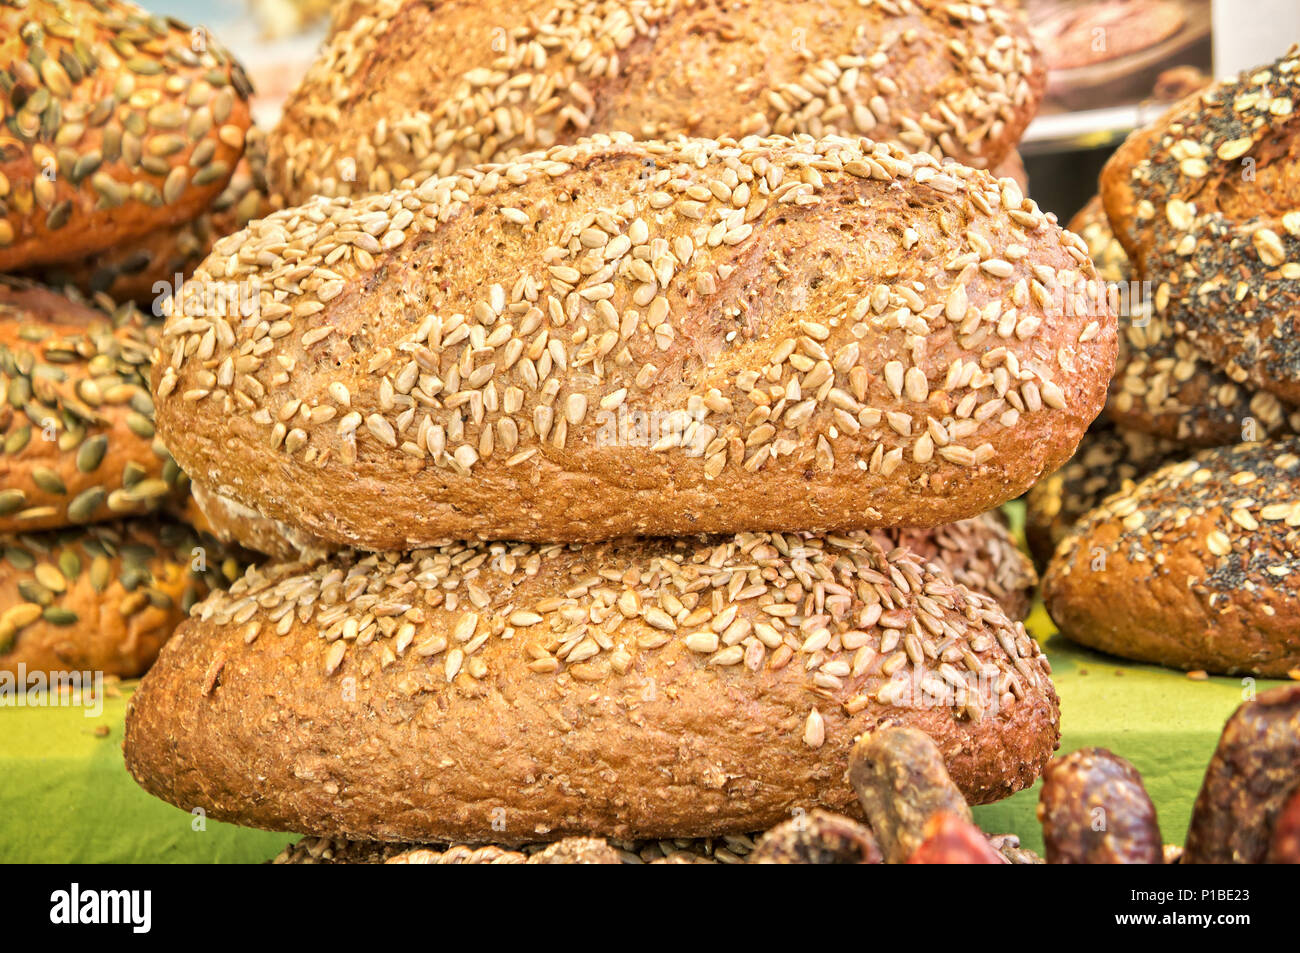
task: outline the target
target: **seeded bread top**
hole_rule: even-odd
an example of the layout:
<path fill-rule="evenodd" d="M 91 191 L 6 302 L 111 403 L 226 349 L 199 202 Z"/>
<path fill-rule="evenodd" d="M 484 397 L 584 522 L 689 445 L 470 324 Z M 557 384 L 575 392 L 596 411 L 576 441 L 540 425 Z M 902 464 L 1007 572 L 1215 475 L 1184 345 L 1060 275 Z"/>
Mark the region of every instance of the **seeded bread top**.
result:
<path fill-rule="evenodd" d="M 1071 220 L 1070 227 L 1086 242 L 1101 279 L 1116 288 L 1120 314 L 1119 358 L 1105 413 L 1115 424 L 1194 447 L 1206 447 L 1296 432 L 1300 418 L 1273 395 L 1234 378 L 1208 360 L 1186 334 L 1177 332 L 1163 314 L 1156 314 L 1138 284 L 1130 260 L 1111 229 L 1099 196 L 1094 198 Z"/>
<path fill-rule="evenodd" d="M 1109 161 L 1102 175 L 1103 198 L 1116 235 L 1136 263 L 1140 276 L 1153 283 L 1156 314 L 1184 333 L 1236 381 L 1247 380 L 1290 403 L 1300 403 L 1300 342 L 1294 326 L 1300 275 L 1300 116 L 1295 107 L 1300 94 L 1300 46 L 1294 46 L 1276 62 L 1243 72 L 1237 79 L 1213 85 L 1183 100 L 1149 129 L 1136 131 Z"/>
<path fill-rule="evenodd" d="M 861 139 L 635 142 L 622 136 L 591 141 L 361 199 L 323 199 L 272 215 L 220 243 L 169 310 L 155 378 L 163 433 L 182 465 L 229 498 L 326 539 L 373 549 L 411 548 L 448 534 L 563 539 L 802 525 L 749 523 L 782 514 L 752 505 L 779 471 L 789 474 L 778 507 L 792 507 L 820 486 L 847 495 L 801 528 L 950 523 L 996 506 L 1063 462 L 1100 406 L 1114 363 L 1115 327 L 1081 239 L 1059 228 L 1010 181 Z M 656 503 L 667 521 L 636 523 L 643 500 L 585 530 L 546 514 L 533 522 L 525 506 L 621 506 L 611 494 L 632 479 L 626 467 L 680 488 Z M 563 501 L 524 477 L 549 466 L 611 477 L 590 499 Z M 612 422 L 631 412 L 660 412 L 682 424 L 654 433 L 645 447 L 623 446 Z M 735 481 L 734 505 L 748 507 L 749 521 L 721 512 L 723 483 L 680 526 L 670 521 L 692 487 L 721 479 Z M 390 503 L 361 519 L 356 507 L 375 505 L 312 481 L 339 481 L 359 490 L 370 478 L 390 484 Z M 433 511 L 434 496 L 402 497 L 407 485 L 446 494 L 455 511 Z M 254 475 L 293 473 L 292 485 Z"/>
<path fill-rule="evenodd" d="M 0 145 L 0 271 L 10 272 L 35 265 L 79 259 L 162 226 L 188 221 L 209 205 L 226 184 L 242 152 L 249 119 L 247 100 L 250 88 L 241 68 L 206 32 L 150 13 L 122 0 L 6 0 L 0 4 L 0 111 L 7 135 Z"/>
<path fill-rule="evenodd" d="M 0 532 L 19 532 L 99 521 L 156 509 L 182 478 L 154 431 L 153 401 L 148 388 L 149 359 L 158 335 L 134 308 L 121 307 L 111 314 L 53 291 L 7 279 L 0 282 L 0 480 Z"/>
<path fill-rule="evenodd" d="M 315 194 L 344 195 L 392 189 L 406 179 L 512 157 L 600 132 L 626 132 L 643 139 L 700 136 L 864 134 L 983 168 L 996 166 L 1018 141 L 1043 92 L 1044 72 L 1018 5 L 990 0 L 953 3 L 934 0 L 711 0 L 379 0 L 339 28 L 288 103 L 272 141 L 272 183 L 293 203 Z"/>

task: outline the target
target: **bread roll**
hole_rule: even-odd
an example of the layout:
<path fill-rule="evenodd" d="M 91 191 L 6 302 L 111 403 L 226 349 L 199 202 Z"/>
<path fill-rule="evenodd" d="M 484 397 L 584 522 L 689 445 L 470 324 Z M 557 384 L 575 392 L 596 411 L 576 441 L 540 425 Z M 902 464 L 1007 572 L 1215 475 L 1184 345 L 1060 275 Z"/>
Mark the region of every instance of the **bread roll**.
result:
<path fill-rule="evenodd" d="M 345 15 L 288 103 L 270 142 L 272 184 L 293 204 L 321 195 L 362 195 L 483 162 L 498 162 L 598 133 L 625 132 L 643 140 L 698 136 L 862 134 L 982 168 L 996 167 L 1019 140 L 1042 95 L 1046 75 L 1017 4 L 982 0 L 958 4 L 928 0 L 732 0 L 725 5 L 677 0 L 607 0 L 580 4 L 567 0 L 381 0 Z"/>
<path fill-rule="evenodd" d="M 1191 460 L 1167 465 L 1086 515 L 1058 548 L 1043 582 L 1044 603 L 1064 635 L 1085 645 L 1123 657 L 1192 670 L 1278 677 L 1300 666 L 1300 630 L 1296 586 L 1300 571 L 1300 508 L 1293 490 L 1300 475 L 1300 441 L 1292 439 L 1207 450 Z"/>
<path fill-rule="evenodd" d="M 916 727 L 934 738 L 957 785 L 974 804 L 995 800 L 1031 784 L 1058 741 L 1058 707 L 1047 664 L 1036 643 L 989 598 L 971 593 L 901 549 L 886 554 L 869 536 L 749 535 L 586 545 L 452 544 L 440 549 L 258 569 L 197 607 L 131 699 L 125 745 L 127 766 L 146 790 L 188 810 L 201 806 L 209 817 L 270 829 L 363 839 L 512 844 L 577 834 L 626 838 L 702 837 L 764 830 L 799 809 L 858 810 L 844 775 L 853 738 L 884 723 Z"/>
<path fill-rule="evenodd" d="M 160 431 L 182 466 L 222 496 L 329 542 L 374 550 L 409 549 L 454 537 L 561 541 L 754 529 L 844 530 L 869 526 L 931 526 L 977 515 L 1013 497 L 1064 462 L 1101 406 L 1115 356 L 1115 325 L 1080 239 L 1059 228 L 1009 181 L 859 139 L 638 142 L 601 139 L 375 197 L 328 200 L 277 213 L 222 241 L 172 307 L 155 372 Z M 251 314 L 225 314 L 233 297 Z"/>
<path fill-rule="evenodd" d="M 135 677 L 143 673 L 192 606 L 213 588 L 229 584 L 240 568 L 235 558 L 180 524 L 151 520 L 139 520 L 39 533 L 0 537 L 0 672 L 17 673 L 20 664 L 29 672 L 95 671 L 108 676 Z"/>
<path fill-rule="evenodd" d="M 158 331 L 128 306 L 109 313 L 85 301 L 11 279 L 0 279 L 0 533 L 24 532 L 100 521 L 157 510 L 182 486 L 183 477 L 154 433 L 153 402 L 148 389 L 149 359 Z"/>
<path fill-rule="evenodd" d="M 197 217 L 225 187 L 244 148 L 250 87 L 241 67 L 201 28 L 192 29 L 121 0 L 40 0 L 0 6 L 0 35 L 6 39 L 0 82 L 6 96 L 0 112 L 6 132 L 0 155 L 0 273 L 79 259 Z"/>
<path fill-rule="evenodd" d="M 1151 127 L 1133 133 L 1108 162 L 1102 173 L 1102 194 L 1111 223 L 1143 278 L 1153 283 L 1155 312 L 1191 340 L 1235 381 L 1246 381 L 1290 404 L 1300 403 L 1300 341 L 1294 323 L 1300 296 L 1300 114 L 1293 106 L 1300 94 L 1300 46 L 1293 46 L 1283 57 L 1183 99 Z"/>

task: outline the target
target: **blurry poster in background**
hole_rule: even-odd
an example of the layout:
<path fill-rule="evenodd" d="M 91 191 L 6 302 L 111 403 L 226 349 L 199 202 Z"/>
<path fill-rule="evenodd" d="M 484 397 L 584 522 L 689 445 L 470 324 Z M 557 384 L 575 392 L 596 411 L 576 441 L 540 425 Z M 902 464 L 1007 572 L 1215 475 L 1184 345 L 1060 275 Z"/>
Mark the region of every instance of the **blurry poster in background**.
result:
<path fill-rule="evenodd" d="M 1207 81 L 1212 71 L 1211 0 L 1027 0 L 1031 25 L 1049 68 L 1048 90 L 1039 115 L 1106 109 L 1150 101 L 1170 102 L 1190 93 Z"/>

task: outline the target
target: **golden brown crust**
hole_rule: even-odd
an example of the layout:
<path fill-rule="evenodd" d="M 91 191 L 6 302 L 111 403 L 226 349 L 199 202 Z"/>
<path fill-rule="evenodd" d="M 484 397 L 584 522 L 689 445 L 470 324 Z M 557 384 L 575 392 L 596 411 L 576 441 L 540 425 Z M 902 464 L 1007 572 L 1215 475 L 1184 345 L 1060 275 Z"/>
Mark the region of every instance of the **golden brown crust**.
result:
<path fill-rule="evenodd" d="M 1102 194 L 1111 223 L 1142 277 L 1153 283 L 1155 312 L 1177 332 L 1186 335 L 1235 381 L 1247 381 L 1291 404 L 1300 403 L 1300 347 L 1294 324 L 1300 268 L 1300 113 L 1294 106 L 1300 95 L 1300 45 L 1275 62 L 1242 73 L 1236 80 L 1218 83 L 1181 101 L 1151 127 L 1134 133 L 1109 160 L 1102 174 Z"/>
<path fill-rule="evenodd" d="M 325 201 L 280 212 L 223 241 L 174 303 L 155 372 L 160 428 L 181 465 L 231 500 L 326 540 L 373 550 L 412 548 L 448 537 L 565 540 L 754 529 L 849 529 L 867 526 L 930 526 L 974 516 L 1012 498 L 1064 461 L 1101 406 L 1115 355 L 1115 325 L 1080 239 L 1060 229 L 1009 181 L 863 140 L 686 140 L 668 144 L 597 139 L 516 162 L 428 182 L 416 191 Z M 238 291 L 247 317 L 219 313 Z"/>
<path fill-rule="evenodd" d="M 1058 545 L 1078 520 L 1115 492 L 1132 489 L 1134 482 L 1168 462 L 1185 458 L 1189 452 L 1178 445 L 1140 432 L 1121 430 L 1104 425 L 1094 427 L 1085 435 L 1072 459 L 1054 474 L 1035 485 L 1026 496 L 1026 537 L 1030 551 L 1040 567 L 1045 566 Z"/>
<path fill-rule="evenodd" d="M 983 168 L 997 165 L 1019 140 L 1042 95 L 1046 76 L 1019 8 L 990 0 L 954 4 L 930 0 L 608 0 L 579 4 L 569 0 L 391 0 L 373 3 L 332 33 L 324 52 L 287 103 L 271 142 L 271 176 L 275 189 L 297 204 L 316 194 L 348 195 L 379 191 L 483 162 L 500 162 L 596 133 L 625 132 L 642 139 L 700 136 L 864 134 Z"/>
<path fill-rule="evenodd" d="M 89 258 L 47 266 L 31 273 L 35 279 L 55 287 L 73 286 L 88 294 L 103 293 L 116 301 L 133 301 L 149 307 L 179 286 L 178 275 L 186 279 L 210 252 L 216 241 L 245 227 L 252 220 L 263 217 L 282 205 L 269 196 L 265 179 L 266 135 L 255 127 L 248 128 L 245 151 L 227 185 L 208 208 L 191 221 L 156 229 L 141 238 L 118 244 Z"/>
<path fill-rule="evenodd" d="M 1127 658 L 1216 673 L 1282 676 L 1300 664 L 1300 628 L 1296 614 L 1300 559 L 1300 512 L 1293 489 L 1300 474 L 1300 441 L 1288 439 L 1204 451 L 1192 460 L 1167 465 L 1139 482 L 1130 492 L 1113 495 L 1081 521 L 1058 548 L 1043 582 L 1044 602 L 1063 634 L 1077 642 Z"/>
<path fill-rule="evenodd" d="M 146 519 L 49 532 L 0 537 L 0 672 L 16 673 L 21 664 L 27 673 L 89 671 L 124 677 L 137 677 L 149 667 L 162 645 L 196 602 L 237 575 L 238 563 L 182 525 Z"/>
<path fill-rule="evenodd" d="M 211 816 L 261 827 L 371 839 L 516 843 L 571 834 L 623 837 L 692 837 L 766 829 L 798 807 L 857 810 L 843 776 L 854 737 L 885 723 L 914 726 L 935 738 L 954 780 L 974 804 L 997 799 L 1031 784 L 1058 741 L 1058 710 L 1046 660 L 1020 625 L 1009 623 L 994 601 L 971 593 L 899 549 L 886 555 L 867 535 L 848 537 L 746 535 L 697 540 L 651 540 L 569 547 L 486 544 L 324 562 L 310 569 L 253 569 L 226 594 L 211 596 L 179 630 L 133 698 L 127 720 L 126 759 L 133 776 L 152 794 Z"/>
<path fill-rule="evenodd" d="M 0 533 L 24 532 L 100 521 L 157 510 L 182 484 L 181 474 L 154 433 L 153 402 L 148 389 L 149 358 L 157 339 L 157 328 L 148 326 L 139 312 L 127 307 L 110 314 L 81 301 L 36 286 L 0 279 Z"/>
<path fill-rule="evenodd" d="M 189 221 L 210 205 L 226 184 L 242 152 L 249 120 L 247 80 L 238 64 L 202 30 L 195 31 L 121 0 L 37 0 L 0 6 L 0 75 L 4 80 L 5 101 L 0 110 L 7 134 L 0 144 L 0 273 L 84 258 L 157 229 Z"/>

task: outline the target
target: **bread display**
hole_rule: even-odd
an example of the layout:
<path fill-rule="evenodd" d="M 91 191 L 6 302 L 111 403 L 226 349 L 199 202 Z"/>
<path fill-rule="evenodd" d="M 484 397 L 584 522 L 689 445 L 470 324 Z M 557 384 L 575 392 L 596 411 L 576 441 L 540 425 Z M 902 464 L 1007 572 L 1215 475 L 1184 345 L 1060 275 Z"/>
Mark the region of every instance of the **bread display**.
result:
<path fill-rule="evenodd" d="M 1287 806 L 1300 789 L 1300 685 L 1290 684 L 1266 691 L 1243 704 L 1228 722 L 1207 770 L 1191 819 L 1182 863 L 1264 863 L 1272 847 L 1281 847 L 1278 835 L 1294 822 L 1294 809 Z"/>
<path fill-rule="evenodd" d="M 1296 167 L 1300 117 L 1292 106 L 1300 91 L 1300 47 L 1292 47 L 1282 58 L 1185 98 L 1153 126 L 1134 132 L 1108 162 L 1102 174 L 1102 196 L 1116 235 L 1154 289 L 1155 312 L 1180 334 L 1184 334 L 1232 378 L 1271 393 L 1289 404 L 1300 403 L 1300 355 L 1294 324 L 1300 276 L 1300 178 Z"/>
<path fill-rule="evenodd" d="M 980 0 L 957 4 L 928 0 L 736 0 L 723 6 L 675 0 L 604 0 L 580 4 L 567 0 L 382 0 L 346 16 L 287 104 L 271 140 L 270 173 L 275 189 L 296 204 L 318 195 L 358 195 L 488 162 L 508 163 L 521 154 L 574 143 L 579 137 L 620 132 L 642 139 L 766 135 L 864 135 L 981 168 L 997 166 L 1018 141 L 1042 95 L 1046 75 L 1017 4 Z"/>
<path fill-rule="evenodd" d="M 197 217 L 224 189 L 242 153 L 249 120 L 247 99 L 250 89 L 241 67 L 208 35 L 119 0 L 34 0 L 0 6 L 0 36 L 7 38 L 0 67 L 5 135 L 0 144 L 0 273 L 82 259 Z"/>
<path fill-rule="evenodd" d="M 1135 767 L 1106 749 L 1083 748 L 1049 762 L 1046 769 L 1037 812 L 1043 828 L 1047 862 L 1071 864 L 1159 864 L 1163 862 L 1163 844 L 1155 808 Z"/>
<path fill-rule="evenodd" d="M 1026 496 L 1025 536 L 1031 553 L 1040 566 L 1045 566 L 1055 550 L 1077 521 L 1113 493 L 1130 490 L 1136 481 L 1169 462 L 1186 459 L 1191 452 L 1175 443 L 1135 431 L 1127 431 L 1104 425 L 1094 427 L 1084 436 L 1074 457 L 1057 472 L 1032 487 Z"/>
<path fill-rule="evenodd" d="M 240 230 L 254 219 L 268 215 L 275 205 L 268 194 L 265 178 L 266 145 L 265 134 L 251 126 L 247 131 L 245 150 L 227 185 L 204 212 L 192 220 L 155 230 L 140 238 L 109 248 L 87 259 L 51 265 L 35 270 L 31 276 L 44 283 L 59 287 L 71 285 L 89 294 L 104 293 L 115 301 L 134 301 L 149 307 L 170 294 L 210 252 L 217 239 Z"/>
<path fill-rule="evenodd" d="M 953 780 L 973 804 L 1000 798 L 1031 783 L 1057 743 L 1057 700 L 1039 646 L 989 598 L 971 593 L 900 549 L 887 553 L 869 537 L 746 534 L 709 540 L 652 540 L 588 545 L 456 544 L 422 552 L 253 568 L 225 594 L 214 594 L 183 624 L 129 704 L 125 747 L 127 766 L 142 787 L 167 801 L 256 827 L 368 839 L 516 843 L 563 836 L 698 837 L 762 830 L 803 808 L 851 809 L 852 795 L 842 781 L 855 736 L 884 723 L 918 728 L 934 738 Z"/>
<path fill-rule="evenodd" d="M 153 402 L 149 389 L 149 356 L 157 341 L 157 327 L 148 327 L 139 313 L 127 307 L 108 313 L 91 304 L 37 286 L 0 279 L 0 533 L 26 532 L 113 519 L 159 509 L 181 485 L 181 474 L 154 432 Z"/>
<path fill-rule="evenodd" d="M 1192 447 L 1207 447 L 1295 432 L 1300 428 L 1300 416 L 1271 393 L 1240 383 L 1209 361 L 1183 334 L 1178 333 L 1163 316 L 1153 314 L 1127 256 L 1111 230 L 1099 197 L 1093 198 L 1070 223 L 1070 229 L 1084 238 L 1100 278 L 1116 288 L 1115 303 L 1120 303 L 1119 357 L 1104 415 L 1119 426 Z"/>
<path fill-rule="evenodd" d="M 16 673 L 22 665 L 27 673 L 92 672 L 125 677 L 140 676 L 190 609 L 213 589 L 229 583 L 238 573 L 236 560 L 180 524 L 144 520 L 0 537 L 0 672 Z"/>
<path fill-rule="evenodd" d="M 1296 580 L 1300 571 L 1300 508 L 1293 491 L 1300 474 L 1300 440 L 1290 439 L 1207 450 L 1187 461 L 1167 465 L 1087 514 L 1058 548 L 1044 578 L 1043 595 L 1048 610 L 1064 635 L 1085 645 L 1130 659 L 1207 672 L 1283 676 L 1300 665 L 1300 629 L 1296 623 Z"/>
<path fill-rule="evenodd" d="M 355 201 L 337 199 L 279 212 L 222 241 L 186 287 L 184 296 L 224 305 L 229 288 L 259 287 L 254 317 L 238 319 L 173 300 L 155 373 L 159 429 L 182 468 L 233 501 L 327 541 L 374 550 L 414 548 L 452 537 L 561 541 L 754 529 L 844 530 L 872 526 L 931 526 L 977 515 L 1017 495 L 1064 462 L 1101 406 L 1115 356 L 1115 325 L 1081 241 L 1046 217 L 1009 181 L 859 139 L 643 142 L 597 140 Z"/>

